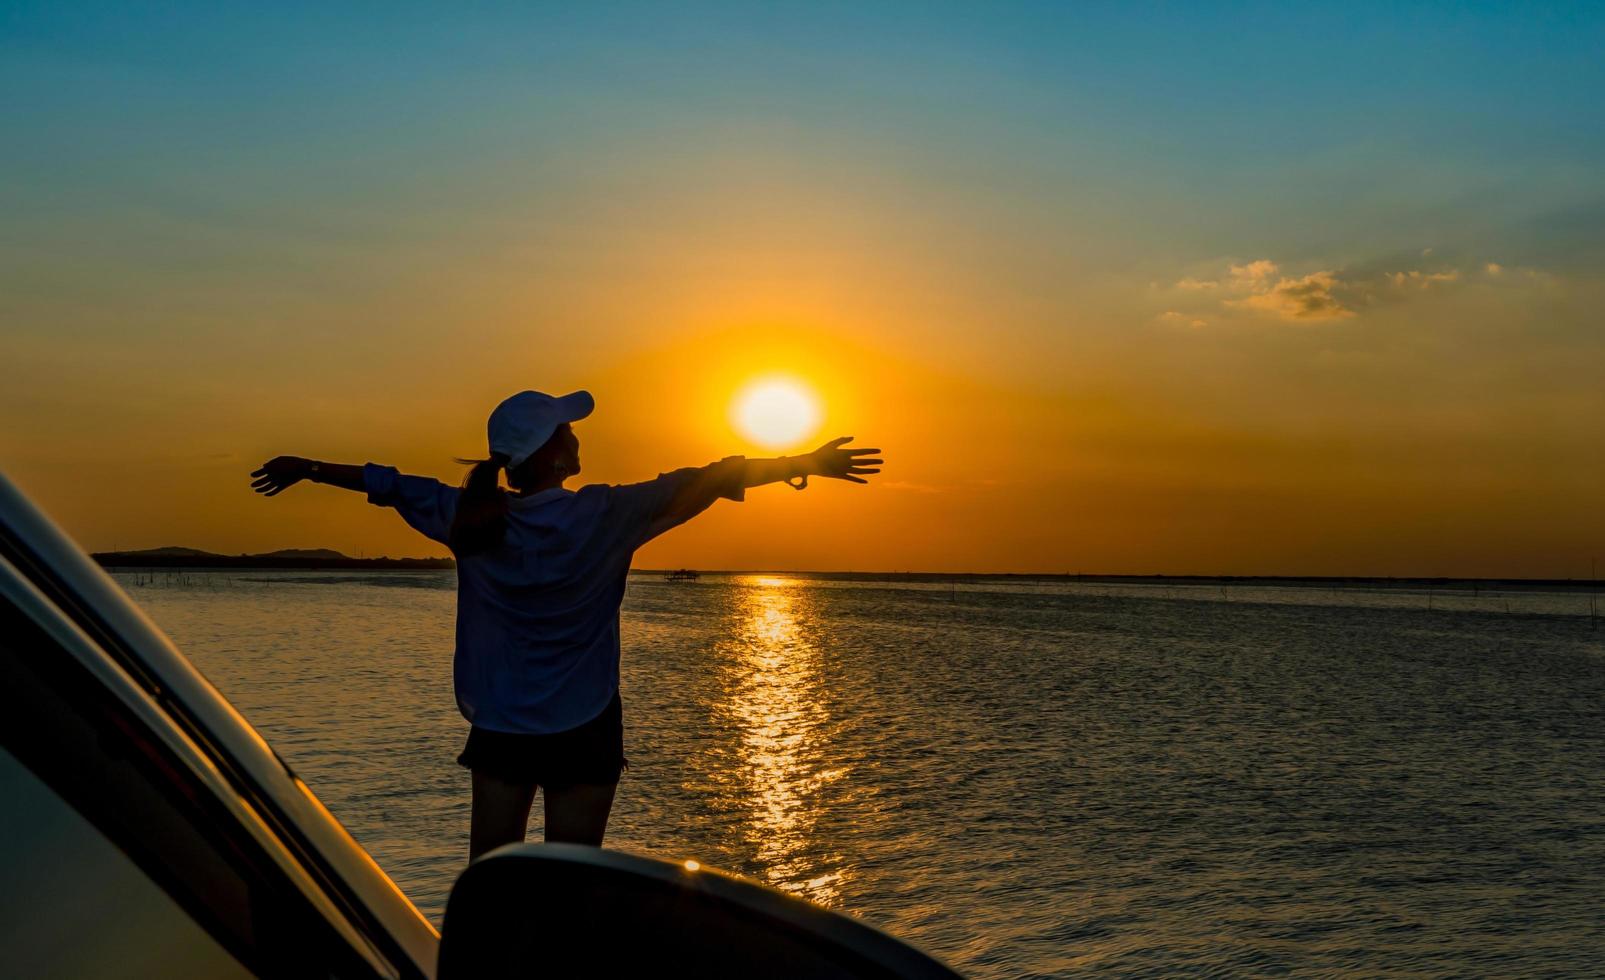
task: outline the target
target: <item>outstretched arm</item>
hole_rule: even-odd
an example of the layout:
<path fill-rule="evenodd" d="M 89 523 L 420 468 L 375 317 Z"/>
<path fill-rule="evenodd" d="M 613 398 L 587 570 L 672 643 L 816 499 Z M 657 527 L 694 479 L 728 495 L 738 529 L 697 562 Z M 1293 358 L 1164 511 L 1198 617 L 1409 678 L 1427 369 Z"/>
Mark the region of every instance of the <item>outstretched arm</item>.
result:
<path fill-rule="evenodd" d="M 259 494 L 273 496 L 303 480 L 325 484 L 359 492 L 365 492 L 363 467 L 359 465 L 329 463 L 291 456 L 279 456 L 268 461 L 250 475 L 255 479 L 251 487 Z"/>
<path fill-rule="evenodd" d="M 829 442 L 809 454 L 791 457 L 748 459 L 733 457 L 702 468 L 695 477 L 685 482 L 654 521 L 648 537 L 654 536 L 702 512 L 721 496 L 729 495 L 733 487 L 746 488 L 802 478 L 802 483 L 791 484 L 801 489 L 809 475 L 846 480 L 860 484 L 869 482 L 863 477 L 880 473 L 879 449 L 842 449 L 853 437 L 840 437 Z"/>
<path fill-rule="evenodd" d="M 846 480 L 861 484 L 869 482 L 862 476 L 879 474 L 883 459 L 869 458 L 881 453 L 877 448 L 842 449 L 843 444 L 852 441 L 852 436 L 833 439 L 813 452 L 802 456 L 746 460 L 745 487 L 754 487 L 774 482 L 789 481 L 798 477 L 819 476 Z"/>

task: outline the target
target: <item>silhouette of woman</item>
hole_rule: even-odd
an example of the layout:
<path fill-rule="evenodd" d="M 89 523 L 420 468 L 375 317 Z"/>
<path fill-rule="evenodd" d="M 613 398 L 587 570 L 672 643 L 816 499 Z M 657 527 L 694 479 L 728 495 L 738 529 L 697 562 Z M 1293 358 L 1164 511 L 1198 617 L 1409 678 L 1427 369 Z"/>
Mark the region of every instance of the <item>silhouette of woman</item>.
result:
<path fill-rule="evenodd" d="M 454 676 L 457 705 L 472 727 L 459 761 L 472 775 L 470 859 L 506 843 L 523 841 L 537 788 L 544 791 L 545 840 L 601 845 L 624 760 L 619 692 L 619 610 L 633 553 L 646 542 L 699 514 L 721 497 L 741 501 L 747 488 L 783 481 L 801 490 L 812 475 L 863 483 L 880 469 L 879 449 L 842 449 L 851 437 L 836 438 L 808 455 L 758 460 L 732 456 L 706 466 L 678 469 L 641 484 L 562 486 L 581 471 L 578 439 L 570 425 L 590 415 L 595 403 L 584 390 L 560 397 L 525 390 L 503 401 L 489 417 L 489 458 L 475 462 L 460 489 L 373 463 L 357 466 L 279 455 L 252 473 L 254 491 L 272 497 L 304 479 L 365 493 L 372 504 L 395 508 L 412 528 L 449 547 L 457 558 L 458 596 Z M 504 469 L 511 492 L 499 485 Z"/>

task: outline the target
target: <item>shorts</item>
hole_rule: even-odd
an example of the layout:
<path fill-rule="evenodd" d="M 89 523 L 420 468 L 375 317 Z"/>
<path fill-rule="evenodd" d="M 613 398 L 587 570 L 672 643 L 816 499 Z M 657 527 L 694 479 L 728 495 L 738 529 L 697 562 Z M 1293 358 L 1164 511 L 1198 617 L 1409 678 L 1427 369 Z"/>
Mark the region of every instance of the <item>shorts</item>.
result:
<path fill-rule="evenodd" d="M 595 718 L 573 729 L 549 734 L 508 733 L 473 727 L 457 763 L 473 771 L 508 782 L 550 786 L 578 784 L 616 784 L 627 763 L 623 751 L 622 705 L 616 692 L 608 706 Z"/>

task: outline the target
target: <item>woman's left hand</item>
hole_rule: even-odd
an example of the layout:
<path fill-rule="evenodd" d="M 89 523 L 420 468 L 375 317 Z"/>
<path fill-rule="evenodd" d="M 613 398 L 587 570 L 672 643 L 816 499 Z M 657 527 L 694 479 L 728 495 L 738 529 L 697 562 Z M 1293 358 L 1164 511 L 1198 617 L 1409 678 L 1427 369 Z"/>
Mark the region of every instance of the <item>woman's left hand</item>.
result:
<path fill-rule="evenodd" d="M 847 436 L 831 440 L 806 457 L 811 463 L 810 472 L 823 477 L 841 479 L 862 484 L 869 482 L 861 476 L 879 474 L 883 460 L 879 458 L 862 458 L 879 454 L 881 450 L 874 448 L 841 449 L 842 445 L 850 441 L 855 437 Z"/>

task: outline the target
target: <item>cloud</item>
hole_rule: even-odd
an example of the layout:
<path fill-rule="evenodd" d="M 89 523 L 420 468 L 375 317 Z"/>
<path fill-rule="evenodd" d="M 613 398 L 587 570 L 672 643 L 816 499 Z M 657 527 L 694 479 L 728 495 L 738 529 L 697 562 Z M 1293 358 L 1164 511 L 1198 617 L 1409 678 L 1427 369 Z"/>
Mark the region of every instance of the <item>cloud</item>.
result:
<path fill-rule="evenodd" d="M 1426 273 L 1416 270 L 1392 273 L 1389 277 L 1395 287 L 1404 288 L 1410 287 L 1424 289 L 1432 287 L 1433 285 L 1457 281 L 1461 277 L 1458 270 L 1451 269 L 1446 271 Z"/>
<path fill-rule="evenodd" d="M 1444 291 L 1472 281 L 1488 284 L 1490 278 L 1504 277 L 1507 282 L 1512 271 L 1497 263 L 1434 261 L 1435 268 L 1408 268 L 1434 251 L 1424 248 L 1420 256 L 1379 258 L 1337 268 L 1327 268 L 1300 274 L 1284 271 L 1283 265 L 1267 257 L 1240 263 L 1226 262 L 1224 273 L 1214 278 L 1191 276 L 1176 281 L 1174 290 L 1164 296 L 1168 308 L 1155 317 L 1161 323 L 1199 327 L 1207 325 L 1209 313 L 1235 313 L 1271 317 L 1289 322 L 1332 320 L 1356 317 L 1372 307 L 1410 301 L 1421 293 Z M 1544 274 L 1526 268 L 1514 270 L 1534 279 Z"/>
<path fill-rule="evenodd" d="M 1232 285 L 1238 289 L 1258 292 L 1274 277 L 1279 273 L 1280 268 L 1278 264 L 1268 259 L 1260 259 L 1241 265 L 1231 265 L 1229 271 Z"/>
<path fill-rule="evenodd" d="M 1251 311 L 1293 320 L 1325 319 L 1351 316 L 1355 313 L 1334 294 L 1341 284 L 1335 272 L 1320 271 L 1299 277 L 1283 276 L 1280 264 L 1267 257 L 1238 264 L 1228 264 L 1225 276 L 1217 280 L 1189 277 L 1176 281 L 1176 288 L 1191 293 L 1218 291 L 1226 296 L 1220 301 L 1224 307 Z M 1201 327 L 1208 323 L 1197 313 L 1168 310 L 1158 316 L 1162 322 Z"/>
<path fill-rule="evenodd" d="M 1344 285 L 1332 271 L 1320 271 L 1298 278 L 1281 277 L 1273 286 L 1264 279 L 1256 280 L 1248 297 L 1226 301 L 1227 305 L 1269 314 L 1291 320 L 1309 320 L 1353 317 L 1357 312 L 1343 303 L 1334 293 Z M 1276 265 L 1266 262 L 1274 273 Z"/>
<path fill-rule="evenodd" d="M 1225 280 L 1201 279 L 1190 276 L 1178 280 L 1175 284 L 1176 288 L 1190 292 L 1200 292 L 1221 290 L 1239 292 L 1258 292 L 1268 287 L 1270 280 L 1278 274 L 1280 266 L 1269 259 L 1261 259 L 1238 265 L 1229 265 Z"/>

